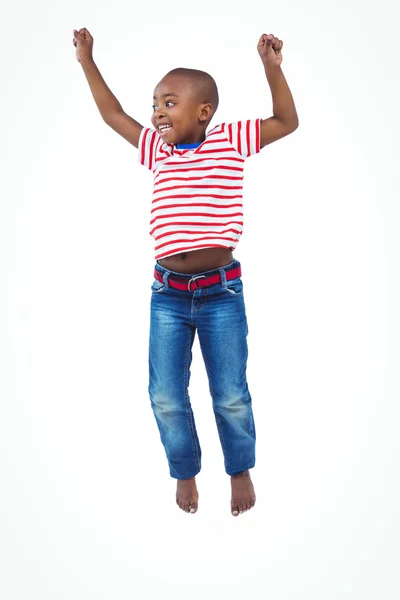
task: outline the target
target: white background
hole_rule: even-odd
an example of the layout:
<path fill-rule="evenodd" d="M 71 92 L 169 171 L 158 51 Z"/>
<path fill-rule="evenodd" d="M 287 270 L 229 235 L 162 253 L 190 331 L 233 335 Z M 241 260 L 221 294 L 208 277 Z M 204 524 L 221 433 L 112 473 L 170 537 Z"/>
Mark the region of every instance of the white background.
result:
<path fill-rule="evenodd" d="M 214 599 L 293 600 L 397 600 L 400 594 L 399 373 L 399 105 L 398 9 L 394 2 L 348 1 L 218 2 L 36 1 L 4 6 L 1 43 L 0 366 L 0 594 L 3 600 Z M 150 289 L 155 256 L 148 228 L 152 184 L 150 172 L 137 164 L 137 150 L 107 127 L 99 116 L 72 44 L 72 29 L 85 26 L 93 33 L 95 61 L 125 110 L 145 126 L 150 124 L 153 88 L 168 70 L 180 66 L 208 70 L 218 82 L 221 103 L 213 123 L 272 115 L 272 102 L 256 47 L 260 34 L 272 32 L 284 41 L 283 69 L 294 96 L 300 119 L 299 130 L 248 160 L 245 172 L 245 231 L 234 258 L 241 260 L 250 333 L 248 379 L 253 399 L 258 438 L 256 467 L 252 472 L 257 494 L 256 508 L 238 519 L 230 516 L 230 483 L 224 469 L 203 363 L 196 340 L 192 370 L 191 396 L 203 451 L 203 469 L 198 479 L 201 506 L 195 516 L 182 513 L 175 505 L 175 481 L 171 479 L 147 395 L 147 355 Z"/>

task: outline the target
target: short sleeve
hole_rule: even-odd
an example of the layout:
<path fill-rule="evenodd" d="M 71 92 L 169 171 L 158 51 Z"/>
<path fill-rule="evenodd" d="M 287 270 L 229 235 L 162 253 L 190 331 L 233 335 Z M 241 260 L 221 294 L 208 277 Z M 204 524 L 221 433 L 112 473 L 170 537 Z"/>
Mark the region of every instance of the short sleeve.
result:
<path fill-rule="evenodd" d="M 156 149 L 160 140 L 160 137 L 156 130 L 151 129 L 143 127 L 139 138 L 138 149 L 138 161 L 144 166 L 152 171 L 155 163 L 156 153 Z"/>
<path fill-rule="evenodd" d="M 223 129 L 229 142 L 242 157 L 246 158 L 256 153 L 260 152 L 260 131 L 261 119 L 246 120 L 228 124 L 223 124 Z"/>

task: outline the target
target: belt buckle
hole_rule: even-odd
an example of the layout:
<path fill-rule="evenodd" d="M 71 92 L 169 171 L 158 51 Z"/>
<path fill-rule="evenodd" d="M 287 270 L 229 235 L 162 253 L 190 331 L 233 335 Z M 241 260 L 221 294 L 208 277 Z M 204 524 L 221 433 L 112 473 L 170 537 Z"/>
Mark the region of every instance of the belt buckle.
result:
<path fill-rule="evenodd" d="M 199 275 L 194 277 L 193 277 L 189 280 L 188 285 L 188 290 L 189 292 L 193 290 L 190 289 L 190 286 L 191 282 L 197 280 L 195 279 L 204 278 L 207 276 L 203 275 Z"/>

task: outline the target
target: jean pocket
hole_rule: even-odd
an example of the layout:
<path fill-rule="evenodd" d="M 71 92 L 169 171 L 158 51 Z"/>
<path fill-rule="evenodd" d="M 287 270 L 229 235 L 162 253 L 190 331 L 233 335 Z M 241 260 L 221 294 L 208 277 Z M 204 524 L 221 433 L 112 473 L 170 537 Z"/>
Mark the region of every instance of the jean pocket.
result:
<path fill-rule="evenodd" d="M 165 288 L 166 290 L 166 286 L 164 282 L 160 282 L 158 279 L 154 279 L 154 280 L 151 287 L 152 292 L 158 293 L 163 291 Z"/>
<path fill-rule="evenodd" d="M 239 296 L 243 295 L 243 283 L 240 277 L 235 279 L 228 281 L 226 287 L 223 286 L 223 290 L 228 293 L 235 296 Z"/>

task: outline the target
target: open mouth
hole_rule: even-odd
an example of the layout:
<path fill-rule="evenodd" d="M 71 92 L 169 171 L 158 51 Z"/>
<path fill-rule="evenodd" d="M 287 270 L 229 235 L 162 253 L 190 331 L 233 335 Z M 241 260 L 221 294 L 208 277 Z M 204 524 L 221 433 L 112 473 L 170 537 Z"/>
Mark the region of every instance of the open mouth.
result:
<path fill-rule="evenodd" d="M 172 126 L 170 125 L 160 125 L 158 129 L 161 136 L 163 136 L 169 133 L 172 128 Z"/>

